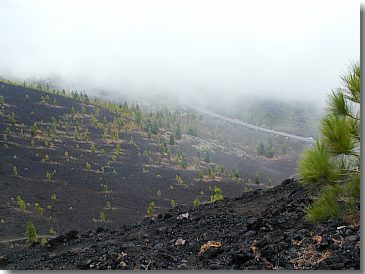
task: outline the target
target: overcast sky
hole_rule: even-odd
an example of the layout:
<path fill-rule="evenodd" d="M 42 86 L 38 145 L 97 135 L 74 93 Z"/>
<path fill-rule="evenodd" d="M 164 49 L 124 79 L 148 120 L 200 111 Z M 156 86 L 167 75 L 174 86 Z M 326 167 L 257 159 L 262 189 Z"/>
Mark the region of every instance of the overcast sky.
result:
<path fill-rule="evenodd" d="M 95 1 L 57 0 L 0 0 L 0 73 L 24 78 L 31 77 L 60 77 L 64 80 L 84 86 L 110 89 L 116 92 L 133 93 L 137 94 L 160 92 L 191 98 L 193 94 L 218 99 L 225 97 L 235 98 L 236 94 L 250 94 L 271 95 L 280 98 L 323 100 L 328 93 L 339 85 L 339 75 L 345 72 L 350 63 L 358 60 L 360 55 L 360 5 L 358 1 L 347 0 L 341 1 L 282 1 L 186 0 L 182 1 L 138 0 L 113 1 L 105 0 Z"/>

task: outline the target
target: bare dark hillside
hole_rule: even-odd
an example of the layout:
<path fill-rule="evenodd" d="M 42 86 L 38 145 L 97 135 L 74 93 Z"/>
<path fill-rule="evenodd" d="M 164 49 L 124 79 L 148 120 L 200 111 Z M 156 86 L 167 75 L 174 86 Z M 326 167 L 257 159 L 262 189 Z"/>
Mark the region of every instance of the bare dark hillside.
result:
<path fill-rule="evenodd" d="M 296 172 L 296 165 L 299 153 L 304 146 L 298 142 L 287 141 L 286 154 L 277 154 L 271 159 L 257 154 L 256 147 L 259 139 L 273 141 L 274 146 L 280 148 L 284 141 L 249 130 L 241 129 L 218 120 L 182 111 L 177 114 L 146 113 L 138 116 L 139 110 L 136 105 L 113 104 L 95 102 L 82 94 L 76 96 L 74 92 L 64 97 L 62 91 L 51 90 L 47 92 L 36 89 L 1 83 L 0 91 L 5 103 L 1 106 L 0 127 L 1 136 L 0 165 L 1 178 L 0 207 L 0 239 L 7 240 L 24 236 L 27 221 L 31 220 L 35 225 L 39 234 L 60 234 L 68 230 L 94 228 L 103 223 L 113 227 L 135 222 L 145 215 L 152 200 L 155 205 L 154 214 L 167 210 L 176 204 L 192 205 L 194 200 L 201 203 L 209 201 L 215 186 L 220 187 L 225 197 L 233 197 L 251 189 L 266 188 L 269 180 L 275 185 L 288 176 Z M 182 138 L 170 143 L 169 136 L 175 132 L 177 123 L 181 124 Z M 159 122 L 158 132 L 151 133 L 145 128 Z M 197 134 L 188 130 L 193 126 L 200 128 Z"/>
<path fill-rule="evenodd" d="M 310 202 L 305 190 L 294 181 L 288 180 L 281 185 L 266 191 L 258 190 L 247 193 L 243 196 L 193 208 L 179 206 L 156 216 L 155 220 L 145 219 L 133 225 L 116 228 L 100 227 L 96 230 L 72 231 L 51 240 L 45 246 L 37 245 L 30 246 L 22 241 L 0 244 L 0 267 L 6 269 L 117 269 L 140 270 L 167 269 L 171 270 L 186 269 L 194 270 L 205 269 L 277 269 L 360 269 L 360 227 L 355 224 L 348 224 L 341 221 L 330 221 L 321 225 L 308 224 L 304 219 L 303 208 Z"/>
<path fill-rule="evenodd" d="M 279 138 L 225 123 L 216 118 L 189 113 L 184 110 L 174 113 L 143 113 L 137 105 L 113 104 L 90 99 L 84 94 L 46 91 L 2 83 L 0 93 L 2 100 L 0 122 L 1 142 L 0 161 L 0 267 L 6 269 L 243 269 L 359 269 L 359 225 L 337 221 L 318 226 L 305 222 L 303 209 L 311 202 L 308 194 L 292 179 L 279 186 L 282 179 L 295 172 L 298 155 L 305 145 L 293 140 L 283 141 Z M 271 158 L 258 154 L 257 145 L 260 140 L 272 148 L 285 146 L 286 153 L 278 152 Z M 34 223 L 40 241 L 30 246 L 25 234 L 28 220 Z M 178 136 L 177 125 L 181 125 L 181 138 L 171 141 L 171 135 Z M 200 128 L 197 132 L 189 130 L 193 126 Z M 278 186 L 273 189 L 268 182 Z"/>

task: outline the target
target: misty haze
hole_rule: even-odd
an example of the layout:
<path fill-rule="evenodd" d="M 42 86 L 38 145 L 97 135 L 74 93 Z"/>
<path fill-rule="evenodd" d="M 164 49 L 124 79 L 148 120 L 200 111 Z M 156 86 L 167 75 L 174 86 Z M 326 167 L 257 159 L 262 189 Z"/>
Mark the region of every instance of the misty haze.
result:
<path fill-rule="evenodd" d="M 356 1 L 204 1 L 187 1 L 41 0 L 0 0 L 0 176 L 0 269 L 30 269 L 210 270 L 360 269 L 360 4 Z"/>

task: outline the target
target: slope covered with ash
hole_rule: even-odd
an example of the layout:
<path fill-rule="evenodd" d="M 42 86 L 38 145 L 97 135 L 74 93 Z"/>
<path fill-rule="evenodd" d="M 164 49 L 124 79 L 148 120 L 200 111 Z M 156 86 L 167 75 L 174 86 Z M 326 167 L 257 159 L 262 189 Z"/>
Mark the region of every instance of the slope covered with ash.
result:
<path fill-rule="evenodd" d="M 346 224 L 342 221 L 332 221 L 322 224 L 312 224 L 305 221 L 303 210 L 310 201 L 306 192 L 297 182 L 288 180 L 277 187 L 266 191 L 258 190 L 247 193 L 237 198 L 202 205 L 197 208 L 177 207 L 157 216 L 155 220 L 145 219 L 133 226 L 124 226 L 119 229 L 101 228 L 84 232 L 71 231 L 48 242 L 46 246 L 36 245 L 29 248 L 24 242 L 0 244 L 0 268 L 5 269 L 360 269 L 360 226 L 355 224 Z"/>

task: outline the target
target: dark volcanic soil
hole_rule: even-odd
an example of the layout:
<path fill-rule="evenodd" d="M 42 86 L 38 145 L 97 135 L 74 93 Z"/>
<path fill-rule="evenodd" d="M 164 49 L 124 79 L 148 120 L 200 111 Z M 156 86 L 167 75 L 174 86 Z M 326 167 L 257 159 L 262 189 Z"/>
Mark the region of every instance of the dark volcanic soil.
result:
<path fill-rule="evenodd" d="M 155 220 L 145 219 L 133 226 L 126 226 L 116 229 L 105 227 L 82 232 L 71 231 L 52 240 L 45 246 L 37 245 L 29 247 L 23 241 L 0 244 L 0 268 L 5 269 L 177 269 L 360 269 L 360 226 L 346 224 L 341 221 L 332 221 L 319 225 L 308 223 L 303 219 L 303 209 L 310 201 L 305 190 L 295 182 L 288 180 L 280 185 L 267 191 L 257 190 L 247 193 L 240 197 L 203 205 L 197 208 L 177 207 L 157 216 Z M 200 248 L 209 241 L 216 241 L 205 248 Z"/>
<path fill-rule="evenodd" d="M 0 96 L 4 97 L 5 104 L 0 109 L 0 241 L 23 237 L 27 221 L 31 220 L 35 225 L 39 234 L 49 234 L 52 227 L 58 235 L 70 230 L 96 229 L 100 224 L 99 216 L 101 212 L 105 213 L 107 225 L 117 228 L 125 224 L 132 224 L 144 217 L 151 200 L 156 204 L 155 213 L 167 211 L 171 206 L 171 200 L 175 200 L 177 204 L 192 204 L 197 197 L 203 202 L 209 201 L 211 193 L 210 187 L 219 186 L 222 190 L 225 197 L 235 197 L 248 189 L 263 188 L 270 177 L 274 186 L 295 172 L 297 159 L 303 144 L 288 141 L 288 154 L 273 160 L 265 159 L 254 154 L 256 143 L 262 136 L 253 130 L 241 129 L 205 117 L 199 124 L 214 128 L 217 124 L 219 128 L 219 137 L 224 141 L 213 144 L 208 135 L 197 138 L 186 134 L 174 145 L 169 145 L 173 157 L 168 161 L 166 152 L 162 158 L 162 162 L 158 164 L 159 151 L 156 134 L 152 136 L 152 140 L 148 140 L 147 133 L 139 129 L 129 130 L 128 124 L 134 117 L 126 115 L 124 126 L 118 126 L 119 142 L 123 153 L 113 160 L 116 142 L 102 139 L 104 130 L 109 127 L 115 117 L 119 118 L 120 114 L 106 109 L 55 94 L 49 94 L 38 90 L 1 83 L 0 88 Z M 212 179 L 198 180 L 199 169 L 207 173 L 208 166 L 224 165 L 226 169 L 225 173 Z M 211 164 L 205 164 L 202 153 L 201 166 L 195 167 L 194 160 L 196 155 L 195 146 L 208 145 L 211 155 Z M 178 148 L 182 153 L 186 153 L 191 165 L 185 170 L 176 164 L 175 155 Z M 90 140 L 81 140 L 73 136 L 77 127 L 80 133 L 88 130 Z M 240 171 L 240 179 L 237 183 L 229 176 L 228 171 L 236 168 Z M 52 140 L 47 130 L 52 127 L 52 117 L 56 120 L 56 139 Z M 18 195 L 26 202 L 26 210 L 20 210 L 16 199 Z M 256 171 L 260 173 L 262 184 L 249 183 L 255 176 Z M 35 121 L 38 125 L 38 134 L 31 138 L 31 127 Z M 97 116 L 99 123 L 97 127 L 93 125 L 92 118 L 93 114 Z M 176 180 L 176 175 L 181 175 L 185 183 L 179 184 Z M 12 124 L 7 116 L 15 114 L 16 123 Z M 51 180 L 46 177 L 47 172 L 55 172 Z M 103 185 L 107 185 L 110 192 L 103 194 Z M 162 137 L 170 129 L 162 128 L 160 133 Z M 48 95 L 50 100 L 46 103 L 42 102 L 42 98 Z M 36 203 L 44 210 L 40 213 L 36 210 Z M 18 177 L 11 171 L 15 165 L 17 169 Z M 90 151 L 93 142 L 96 146 L 96 152 Z M 109 122 L 108 127 L 101 122 L 106 118 Z M 86 163 L 91 163 L 91 170 L 86 170 Z M 151 157 L 145 155 L 143 151 L 151 151 Z M 129 143 L 132 137 L 136 145 Z M 241 148 L 235 154 L 233 148 Z M 112 209 L 107 207 L 107 202 L 111 203 Z M 5 141 L 5 134 L 8 130 L 9 134 Z M 157 194 L 158 190 L 162 193 L 160 198 Z M 72 110 L 77 111 L 73 118 Z M 57 199 L 51 198 L 54 193 Z M 44 161 L 46 154 L 49 159 Z"/>

